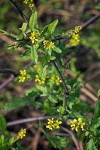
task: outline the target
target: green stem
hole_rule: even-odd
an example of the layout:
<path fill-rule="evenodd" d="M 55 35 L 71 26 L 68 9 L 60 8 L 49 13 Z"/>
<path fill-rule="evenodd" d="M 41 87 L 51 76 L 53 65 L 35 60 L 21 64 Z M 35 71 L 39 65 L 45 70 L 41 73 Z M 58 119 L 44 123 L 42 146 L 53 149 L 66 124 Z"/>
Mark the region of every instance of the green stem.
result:
<path fill-rule="evenodd" d="M 58 73 L 60 78 L 62 81 L 63 86 L 64 88 L 64 92 L 65 98 L 63 100 L 63 106 L 65 110 L 66 108 L 66 99 L 68 98 L 69 94 L 67 86 L 63 77 L 59 70 L 58 66 L 57 66 L 55 61 L 51 61 L 54 66 L 56 69 Z"/>

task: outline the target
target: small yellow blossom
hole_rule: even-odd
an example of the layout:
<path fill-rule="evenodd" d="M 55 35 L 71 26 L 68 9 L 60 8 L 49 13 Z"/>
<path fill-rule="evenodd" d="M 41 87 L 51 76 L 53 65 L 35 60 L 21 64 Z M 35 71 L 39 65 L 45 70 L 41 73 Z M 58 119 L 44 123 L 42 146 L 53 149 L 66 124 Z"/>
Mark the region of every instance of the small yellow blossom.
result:
<path fill-rule="evenodd" d="M 74 32 L 77 33 L 83 28 L 81 26 L 77 26 L 74 28 Z"/>
<path fill-rule="evenodd" d="M 60 76 L 53 75 L 51 78 L 51 80 L 55 82 L 57 84 L 55 85 L 59 85 L 62 81 L 59 77 Z"/>
<path fill-rule="evenodd" d="M 26 70 L 20 70 L 20 75 L 25 76 L 26 74 Z"/>
<path fill-rule="evenodd" d="M 63 123 L 57 119 L 58 120 L 55 120 L 54 126 L 57 130 L 58 129 L 61 127 L 59 125 Z"/>
<path fill-rule="evenodd" d="M 42 84 L 44 84 L 45 83 L 46 77 L 45 77 L 41 79 L 40 80 L 39 75 L 36 75 L 35 78 L 35 82 L 36 82 L 41 85 Z"/>
<path fill-rule="evenodd" d="M 37 41 L 38 41 L 38 39 L 39 33 L 37 32 L 32 32 L 30 37 L 29 37 L 31 40 L 33 44 Z"/>
<path fill-rule="evenodd" d="M 48 40 L 44 40 L 43 42 L 44 48 L 49 49 L 53 49 L 55 46 L 53 42 Z"/>
<path fill-rule="evenodd" d="M 48 119 L 48 125 L 45 127 L 48 128 L 50 130 L 52 130 L 54 127 L 53 123 L 54 125 L 54 118 L 50 119 Z"/>
<path fill-rule="evenodd" d="M 30 10 L 31 9 L 34 7 L 33 0 L 24 0 L 23 3 L 29 6 Z"/>
<path fill-rule="evenodd" d="M 67 33 L 69 37 L 73 35 L 75 33 L 79 33 L 79 31 L 83 28 L 80 26 L 76 26 L 73 30 L 69 30 Z"/>
<path fill-rule="evenodd" d="M 77 119 L 79 120 L 75 119 L 74 120 L 70 122 L 71 128 L 72 130 L 76 130 L 77 132 L 81 127 L 82 131 L 84 130 L 85 122 L 83 122 L 82 118 Z"/>
<path fill-rule="evenodd" d="M 18 133 L 17 139 L 22 139 L 26 134 L 26 129 L 21 129 Z"/>
<path fill-rule="evenodd" d="M 79 34 L 78 34 L 82 27 L 81 26 L 77 26 L 72 30 L 71 30 L 68 32 L 66 33 L 70 36 L 68 37 L 72 37 L 71 38 L 68 44 L 66 44 L 66 47 L 77 46 L 78 45 L 80 41 L 80 37 Z"/>
<path fill-rule="evenodd" d="M 20 83 L 21 81 L 23 83 L 25 80 L 30 79 L 30 75 L 28 74 L 27 74 L 26 70 L 20 70 L 20 76 L 18 78 Z"/>
<path fill-rule="evenodd" d="M 39 72 L 43 70 L 42 66 L 40 64 L 38 65 L 34 65 L 34 68 L 36 72 Z"/>
<path fill-rule="evenodd" d="M 62 124 L 62 122 L 61 121 L 57 119 L 58 120 L 54 120 L 54 118 L 50 119 L 48 119 L 48 122 L 46 128 L 50 129 L 48 130 L 59 129 L 60 128 L 60 124 Z"/>
<path fill-rule="evenodd" d="M 73 46 L 77 46 L 78 45 L 80 41 L 80 37 L 79 34 L 73 33 L 71 38 L 69 42 L 66 46 L 67 47 Z"/>
<path fill-rule="evenodd" d="M 23 83 L 24 82 L 26 78 L 23 76 L 19 76 L 19 82 L 21 83 L 22 82 Z"/>

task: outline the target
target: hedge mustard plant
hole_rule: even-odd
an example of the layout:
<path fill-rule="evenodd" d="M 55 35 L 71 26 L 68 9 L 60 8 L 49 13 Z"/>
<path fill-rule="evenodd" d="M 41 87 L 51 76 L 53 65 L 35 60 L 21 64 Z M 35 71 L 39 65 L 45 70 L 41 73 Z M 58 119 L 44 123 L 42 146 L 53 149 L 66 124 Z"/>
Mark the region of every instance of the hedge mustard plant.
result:
<path fill-rule="evenodd" d="M 33 80 L 38 84 L 27 92 L 27 96 L 31 99 L 30 104 L 38 108 L 47 115 L 57 117 L 62 119 L 56 119 L 52 118 L 48 120 L 46 127 L 47 129 L 51 130 L 60 129 L 60 125 L 62 124 L 62 120 L 65 120 L 73 118 L 78 118 L 71 121 L 70 124 L 71 129 L 77 131 L 77 133 L 80 129 L 84 132 L 81 134 L 85 133 L 86 129 L 85 128 L 85 124 L 89 122 L 84 123 L 85 115 L 83 114 L 86 114 L 85 109 L 82 107 L 81 102 L 76 104 L 73 98 L 74 96 L 74 99 L 79 99 L 78 95 L 79 91 L 80 84 L 77 80 L 73 81 L 72 78 L 67 80 L 67 77 L 63 80 L 60 79 L 61 76 L 63 71 L 63 67 L 62 69 L 57 68 L 57 64 L 56 67 L 53 62 L 63 65 L 65 63 L 63 59 L 65 54 L 69 53 L 70 47 L 76 46 L 80 43 L 80 38 L 79 33 L 81 29 L 81 26 L 76 26 L 74 29 L 60 35 L 60 32 L 59 34 L 55 32 L 55 31 L 58 21 L 57 19 L 42 29 L 38 27 L 37 13 L 34 9 L 28 23 L 28 21 L 24 22 L 20 31 L 23 38 L 23 34 L 25 38 L 25 39 L 18 40 L 18 36 L 16 39 L 16 47 L 23 46 L 25 50 L 29 53 L 25 53 L 23 54 L 35 63 L 34 68 L 32 67 L 29 68 L 32 75 Z M 57 137 L 53 138 L 51 134 L 51 139 L 50 136 L 50 132 L 48 131 L 48 133 L 44 132 L 48 139 L 55 148 L 57 148 L 61 149 L 65 147 L 66 143 L 64 137 Z M 28 74 L 26 70 L 20 70 L 20 75 L 18 76 L 19 82 L 24 82 L 28 79 L 30 79 L 30 75 Z M 93 133 L 93 135 L 97 134 L 96 131 L 99 127 L 99 123 L 98 124 L 94 124 L 94 127 L 90 128 L 92 132 L 87 132 L 86 134 L 90 136 L 91 133 Z M 22 139 L 26 134 L 26 129 L 21 129 L 18 133 L 17 139 Z M 24 0 L 23 3 L 27 5 L 28 5 L 32 10 L 34 5 L 32 0 Z M 63 38 L 67 38 L 68 39 L 68 43 L 66 44 L 58 40 Z M 100 122 L 99 118 L 98 111 L 95 112 L 95 118 L 99 120 L 94 122 Z M 40 97 L 40 99 L 39 103 L 37 103 L 36 97 Z M 77 117 L 81 114 L 83 118 L 84 119 Z M 98 103 L 97 110 L 100 105 L 98 101 L 97 105 Z M 95 132 L 94 133 L 92 128 L 95 128 Z M 67 89 L 68 85 L 70 88 L 70 90 Z M 24 105 L 24 100 L 22 99 L 21 99 L 23 103 Z M 43 94 L 39 95 L 40 91 Z M 60 75 L 59 77 L 57 74 L 58 72 Z M 54 86 L 54 84 L 58 85 L 60 86 Z M 25 105 L 22 106 L 26 106 L 26 102 L 25 100 Z M 44 126 L 43 125 L 43 130 L 45 130 Z M 29 103 L 29 99 L 27 99 L 28 101 L 28 105 Z M 28 39 L 28 42 L 25 41 Z M 17 104 L 20 106 L 20 103 Z M 56 139 L 55 141 L 52 140 Z M 62 86 L 59 85 L 62 84 Z M 65 84 L 68 83 L 67 85 Z M 9 109 L 9 104 L 8 107 Z M 78 105 L 77 107 L 75 106 Z M 78 111 L 76 110 L 79 109 Z M 64 143 L 63 141 L 64 138 Z M 92 141 L 94 140 L 93 138 Z"/>

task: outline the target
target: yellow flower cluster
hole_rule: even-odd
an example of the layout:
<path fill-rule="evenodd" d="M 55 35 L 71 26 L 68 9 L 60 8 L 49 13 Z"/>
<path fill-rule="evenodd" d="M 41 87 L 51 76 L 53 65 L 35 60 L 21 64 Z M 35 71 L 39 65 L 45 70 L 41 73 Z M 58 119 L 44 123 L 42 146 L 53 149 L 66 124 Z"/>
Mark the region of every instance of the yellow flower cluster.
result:
<path fill-rule="evenodd" d="M 19 81 L 19 82 L 23 82 L 28 79 L 31 77 L 29 76 L 31 75 L 27 74 L 26 70 L 20 70 L 20 76 L 18 77 Z"/>
<path fill-rule="evenodd" d="M 76 26 L 74 29 L 69 31 L 68 34 L 71 38 L 69 42 L 66 46 L 67 47 L 73 46 L 77 46 L 78 45 L 80 41 L 80 37 L 79 34 L 78 34 L 82 27 L 80 26 Z"/>
<path fill-rule="evenodd" d="M 31 9 L 34 7 L 33 0 L 24 0 L 23 3 L 29 6 L 30 10 Z"/>
<path fill-rule="evenodd" d="M 45 83 L 46 77 L 45 77 L 41 79 L 40 80 L 39 75 L 36 75 L 35 78 L 35 82 L 36 82 L 41 85 L 42 84 L 44 84 Z"/>
<path fill-rule="evenodd" d="M 80 41 L 80 37 L 79 34 L 73 33 L 69 43 L 70 46 L 77 46 L 78 45 Z"/>
<path fill-rule="evenodd" d="M 30 37 L 29 37 L 31 40 L 33 44 L 38 41 L 38 39 L 39 33 L 37 32 L 32 32 Z"/>
<path fill-rule="evenodd" d="M 75 119 L 74 120 L 70 122 L 71 128 L 73 130 L 74 130 L 78 131 L 80 127 L 81 128 L 83 132 L 84 128 L 85 122 L 83 122 L 82 118 L 77 119 L 79 120 Z"/>
<path fill-rule="evenodd" d="M 55 46 L 53 42 L 48 40 L 44 40 L 43 42 L 44 48 L 49 49 L 53 49 Z"/>
<path fill-rule="evenodd" d="M 26 134 L 26 129 L 22 129 L 18 132 L 17 139 L 22 139 Z"/>
<path fill-rule="evenodd" d="M 51 80 L 55 82 L 57 84 L 55 85 L 59 85 L 62 81 L 59 77 L 60 76 L 53 75 L 51 78 Z"/>
<path fill-rule="evenodd" d="M 48 119 L 48 122 L 46 128 L 50 129 L 48 130 L 59 129 L 60 128 L 60 124 L 62 124 L 62 122 L 61 121 L 57 119 L 58 120 L 54 120 L 54 118 L 50 119 Z"/>

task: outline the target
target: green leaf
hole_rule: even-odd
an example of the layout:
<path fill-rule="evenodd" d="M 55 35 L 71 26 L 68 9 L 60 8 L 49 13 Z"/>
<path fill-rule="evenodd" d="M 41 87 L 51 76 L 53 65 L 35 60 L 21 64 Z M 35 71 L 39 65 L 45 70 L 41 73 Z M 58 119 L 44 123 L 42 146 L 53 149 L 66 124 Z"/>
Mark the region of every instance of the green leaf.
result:
<path fill-rule="evenodd" d="M 47 51 L 49 55 L 50 56 L 51 56 L 52 50 L 53 49 L 48 49 Z"/>
<path fill-rule="evenodd" d="M 94 117 L 96 120 L 99 116 L 100 118 L 100 101 L 98 101 L 100 100 L 96 101 L 96 107 L 94 113 Z"/>
<path fill-rule="evenodd" d="M 99 4 L 95 6 L 95 10 L 96 8 L 99 12 L 100 8 L 100 4 Z"/>
<path fill-rule="evenodd" d="M 4 117 L 0 114 L 0 129 L 1 129 L 3 134 L 5 134 L 6 130 L 6 121 Z"/>
<path fill-rule="evenodd" d="M 39 95 L 39 93 L 35 87 L 31 88 L 30 89 L 26 91 L 25 95 L 27 96 L 31 94 L 35 95 L 34 94 L 34 93 L 38 93 L 36 94 Z"/>
<path fill-rule="evenodd" d="M 11 137 L 9 140 L 9 144 L 12 145 L 13 144 L 15 140 L 14 137 Z"/>
<path fill-rule="evenodd" d="M 50 56 L 50 60 L 55 60 L 57 58 L 54 56 Z"/>
<path fill-rule="evenodd" d="M 6 146 L 5 139 L 4 135 L 1 135 L 0 138 L 0 148 L 2 148 L 2 150 L 6 150 L 4 149 Z"/>
<path fill-rule="evenodd" d="M 23 32 L 25 32 L 27 27 L 27 23 L 23 23 L 22 27 L 19 29 Z"/>
<path fill-rule="evenodd" d="M 98 150 L 96 147 L 95 142 L 93 138 L 92 137 L 86 145 L 86 150 Z"/>
<path fill-rule="evenodd" d="M 46 77 L 47 71 L 47 69 L 48 65 L 45 65 L 43 69 L 43 71 L 42 76 L 45 77 Z"/>
<path fill-rule="evenodd" d="M 49 94 L 48 99 L 53 103 L 58 103 L 58 102 L 55 97 L 54 97 L 50 95 Z"/>
<path fill-rule="evenodd" d="M 48 31 L 48 26 L 50 25 L 48 25 L 44 27 L 41 33 L 41 35 L 45 35 Z"/>
<path fill-rule="evenodd" d="M 14 98 L 9 101 L 11 102 L 6 103 L 4 107 L 5 110 L 13 110 L 17 108 L 24 107 L 25 106 L 34 105 L 34 102 L 37 95 L 38 94 L 34 93 L 34 96 L 30 97 L 27 96 L 22 98 L 17 97 L 19 98 Z"/>
<path fill-rule="evenodd" d="M 60 115 L 64 114 L 65 110 L 66 109 L 62 106 L 60 106 L 57 110 L 60 114 Z"/>
<path fill-rule="evenodd" d="M 34 63 L 35 61 L 36 65 L 38 61 L 38 56 L 37 49 L 33 46 L 31 49 L 31 57 Z"/>
<path fill-rule="evenodd" d="M 68 142 L 66 138 L 65 137 L 53 136 L 47 135 L 47 138 L 50 143 L 54 148 L 58 149 L 62 149 L 66 147 Z"/>
<path fill-rule="evenodd" d="M 38 28 L 37 16 L 37 12 L 35 12 L 37 11 L 33 12 L 30 18 L 29 23 L 29 27 L 32 32 L 34 30 L 34 28 Z"/>
<path fill-rule="evenodd" d="M 98 96 L 99 98 L 100 96 L 100 89 L 99 89 L 97 94 Z"/>
<path fill-rule="evenodd" d="M 36 88 L 42 92 L 43 92 L 43 94 L 47 95 L 47 87 L 41 86 L 42 85 L 37 85 Z"/>
<path fill-rule="evenodd" d="M 44 105 L 44 112 L 49 115 L 51 115 L 52 111 L 52 109 L 49 103 L 47 102 L 45 102 Z"/>
<path fill-rule="evenodd" d="M 53 50 L 57 52 L 57 53 L 61 53 L 62 52 L 61 49 L 55 46 Z"/>
<path fill-rule="evenodd" d="M 54 20 L 50 25 L 49 23 L 48 28 L 49 34 L 53 34 L 58 23 L 58 19 Z"/>

